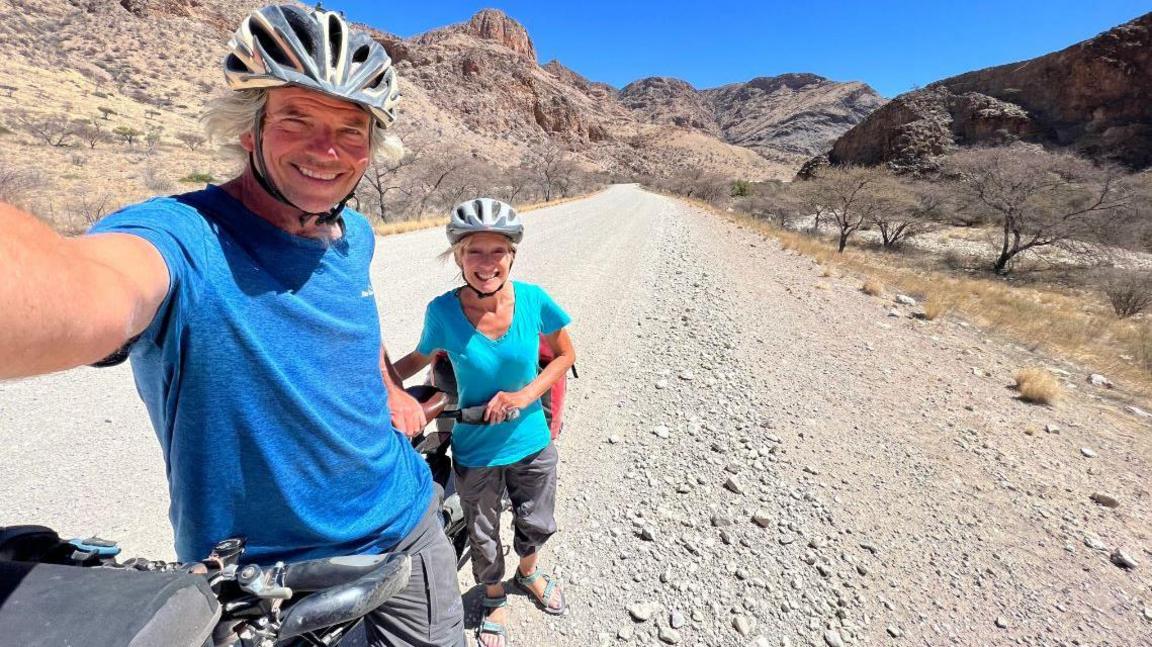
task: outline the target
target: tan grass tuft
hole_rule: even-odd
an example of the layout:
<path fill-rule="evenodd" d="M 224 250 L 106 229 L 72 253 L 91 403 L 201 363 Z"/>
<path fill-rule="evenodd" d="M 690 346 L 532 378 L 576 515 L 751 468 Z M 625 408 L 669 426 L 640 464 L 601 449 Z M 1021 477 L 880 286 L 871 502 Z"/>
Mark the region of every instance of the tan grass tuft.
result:
<path fill-rule="evenodd" d="M 1028 402 L 1049 405 L 1055 404 L 1062 394 L 1062 389 L 1057 379 L 1048 371 L 1042 368 L 1026 368 L 1018 371 L 1015 376 L 1016 388 L 1020 394 L 1020 399 Z"/>
<path fill-rule="evenodd" d="M 884 291 L 884 287 L 882 283 L 873 277 L 868 277 L 865 281 L 861 288 L 864 293 L 873 296 L 878 296 L 882 295 Z"/>
<path fill-rule="evenodd" d="M 928 320 L 934 320 L 946 314 L 952 310 L 954 304 L 951 299 L 938 295 L 933 295 L 927 298 L 923 304 L 924 314 L 924 318 Z"/>

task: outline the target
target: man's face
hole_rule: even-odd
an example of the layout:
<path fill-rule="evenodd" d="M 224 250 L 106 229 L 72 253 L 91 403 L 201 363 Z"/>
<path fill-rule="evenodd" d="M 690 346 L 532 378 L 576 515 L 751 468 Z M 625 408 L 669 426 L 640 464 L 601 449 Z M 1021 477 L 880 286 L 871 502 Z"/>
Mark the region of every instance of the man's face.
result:
<path fill-rule="evenodd" d="M 292 87 L 270 89 L 265 111 L 262 144 L 265 167 L 270 180 L 293 204 L 308 212 L 321 212 L 330 209 L 351 192 L 369 164 L 371 121 L 370 114 L 354 104 L 311 91 Z M 254 149 L 254 138 L 250 132 L 241 136 L 241 145 L 251 153 Z"/>

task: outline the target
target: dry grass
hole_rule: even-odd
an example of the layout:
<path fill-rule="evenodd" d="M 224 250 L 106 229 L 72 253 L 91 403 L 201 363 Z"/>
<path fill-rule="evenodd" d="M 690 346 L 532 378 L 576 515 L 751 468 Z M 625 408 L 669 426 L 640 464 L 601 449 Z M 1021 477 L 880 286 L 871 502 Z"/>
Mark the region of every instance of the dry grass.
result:
<path fill-rule="evenodd" d="M 447 224 L 448 219 L 443 217 L 437 218 L 426 218 L 419 220 L 413 220 L 390 223 L 376 223 L 373 227 L 377 235 L 384 236 L 399 234 L 419 230 L 438 227 L 442 227 Z"/>
<path fill-rule="evenodd" d="M 935 320 L 951 311 L 955 305 L 946 295 L 940 294 L 933 294 L 923 303 L 924 318 L 928 320 Z"/>
<path fill-rule="evenodd" d="M 1110 305 L 1097 295 L 1050 286 L 1009 284 L 995 277 L 911 268 L 886 255 L 858 249 L 838 254 L 833 243 L 794 231 L 784 230 L 742 214 L 717 213 L 780 241 L 781 248 L 795 251 L 824 264 L 834 262 L 842 272 L 853 272 L 867 279 L 906 293 L 923 295 L 925 319 L 934 319 L 952 313 L 983 329 L 1001 334 L 1026 348 L 1076 361 L 1093 372 L 1104 373 L 1133 392 L 1152 398 L 1152 323 L 1138 319 L 1117 320 Z"/>
<path fill-rule="evenodd" d="M 861 288 L 864 293 L 873 296 L 878 296 L 882 295 L 884 291 L 883 283 L 871 276 L 866 279 Z"/>
<path fill-rule="evenodd" d="M 1062 389 L 1057 379 L 1048 371 L 1042 368 L 1026 368 L 1018 371 L 1015 376 L 1016 388 L 1020 394 L 1020 399 L 1032 403 L 1048 405 L 1053 405 L 1062 396 Z"/>

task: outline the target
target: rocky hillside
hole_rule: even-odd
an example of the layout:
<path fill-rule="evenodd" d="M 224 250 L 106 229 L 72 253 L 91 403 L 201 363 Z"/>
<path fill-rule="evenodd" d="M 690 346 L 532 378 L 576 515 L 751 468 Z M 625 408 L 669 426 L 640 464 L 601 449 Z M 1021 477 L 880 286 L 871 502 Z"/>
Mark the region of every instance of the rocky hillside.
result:
<path fill-rule="evenodd" d="M 639 80 L 620 90 L 621 102 L 647 121 L 695 129 L 721 138 L 726 142 L 751 149 L 770 159 L 785 160 L 811 156 L 824 151 L 842 134 L 886 102 L 867 84 L 856 82 L 838 83 L 813 74 L 785 74 L 774 77 L 759 77 L 745 83 L 737 83 L 700 91 L 677 79 L 656 77 Z"/>
<path fill-rule="evenodd" d="M 92 214 L 150 195 L 175 191 L 236 173 L 239 161 L 223 142 L 197 142 L 204 103 L 222 89 L 220 64 L 230 32 L 257 0 L 0 0 L 0 8 L 9 18 L 0 27 L 8 74 L 0 84 L 0 169 L 24 173 L 21 202 L 52 219 L 63 211 L 89 219 Z M 694 172 L 757 180 L 790 176 L 797 163 L 774 161 L 718 138 L 718 133 L 647 122 L 619 101 L 615 88 L 583 78 L 556 60 L 540 66 L 531 38 L 522 25 L 497 10 L 483 10 L 468 21 L 407 38 L 372 30 L 397 62 L 403 96 L 397 135 L 435 151 L 440 159 L 465 159 L 478 168 L 519 168 L 542 151 L 559 149 L 577 167 L 626 179 Z M 86 120 L 99 125 L 103 136 L 89 144 L 74 136 L 58 143 L 37 135 L 32 124 L 50 120 Z M 126 130 L 140 131 L 135 141 L 114 134 Z"/>
<path fill-rule="evenodd" d="M 936 82 L 926 87 L 897 97 L 835 141 L 828 158 L 834 163 L 874 164 L 888 162 L 898 166 L 916 166 L 957 146 L 1007 143 L 1022 140 L 1071 149 L 1096 159 L 1111 160 L 1136 169 L 1152 166 L 1152 12 L 1069 48 L 1030 60 L 979 70 Z"/>

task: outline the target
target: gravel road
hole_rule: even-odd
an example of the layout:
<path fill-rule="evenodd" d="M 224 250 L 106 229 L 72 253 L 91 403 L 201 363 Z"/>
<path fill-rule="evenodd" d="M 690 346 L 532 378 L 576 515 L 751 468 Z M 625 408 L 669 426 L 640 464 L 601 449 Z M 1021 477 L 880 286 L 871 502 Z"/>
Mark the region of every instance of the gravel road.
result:
<path fill-rule="evenodd" d="M 512 645 L 682 644 L 699 646 L 836 645 L 1152 645 L 1152 530 L 1149 477 L 1152 473 L 1152 424 L 1085 381 L 1089 370 L 1043 357 L 955 320 L 928 322 L 913 318 L 916 307 L 861 293 L 857 277 L 823 277 L 820 266 L 750 232 L 683 203 L 624 184 L 587 199 L 533 212 L 513 276 L 541 284 L 572 314 L 581 378 L 573 381 L 567 431 L 561 439 L 560 530 L 541 562 L 564 580 L 572 612 L 562 619 L 547 618 L 520 595 L 513 599 Z M 43 522 L 71 535 L 97 533 L 120 540 L 127 554 L 172 558 L 162 458 L 125 367 L 100 371 L 89 369 L 0 385 L 0 524 Z M 386 343 L 398 355 L 414 346 L 427 300 L 454 285 L 454 268 L 434 259 L 445 246 L 441 231 L 429 230 L 380 239 L 375 270 Z M 1009 389 L 1015 369 L 1036 364 L 1062 370 L 1069 395 L 1055 408 L 1024 404 Z M 477 595 L 466 572 L 461 577 L 474 624 Z"/>

